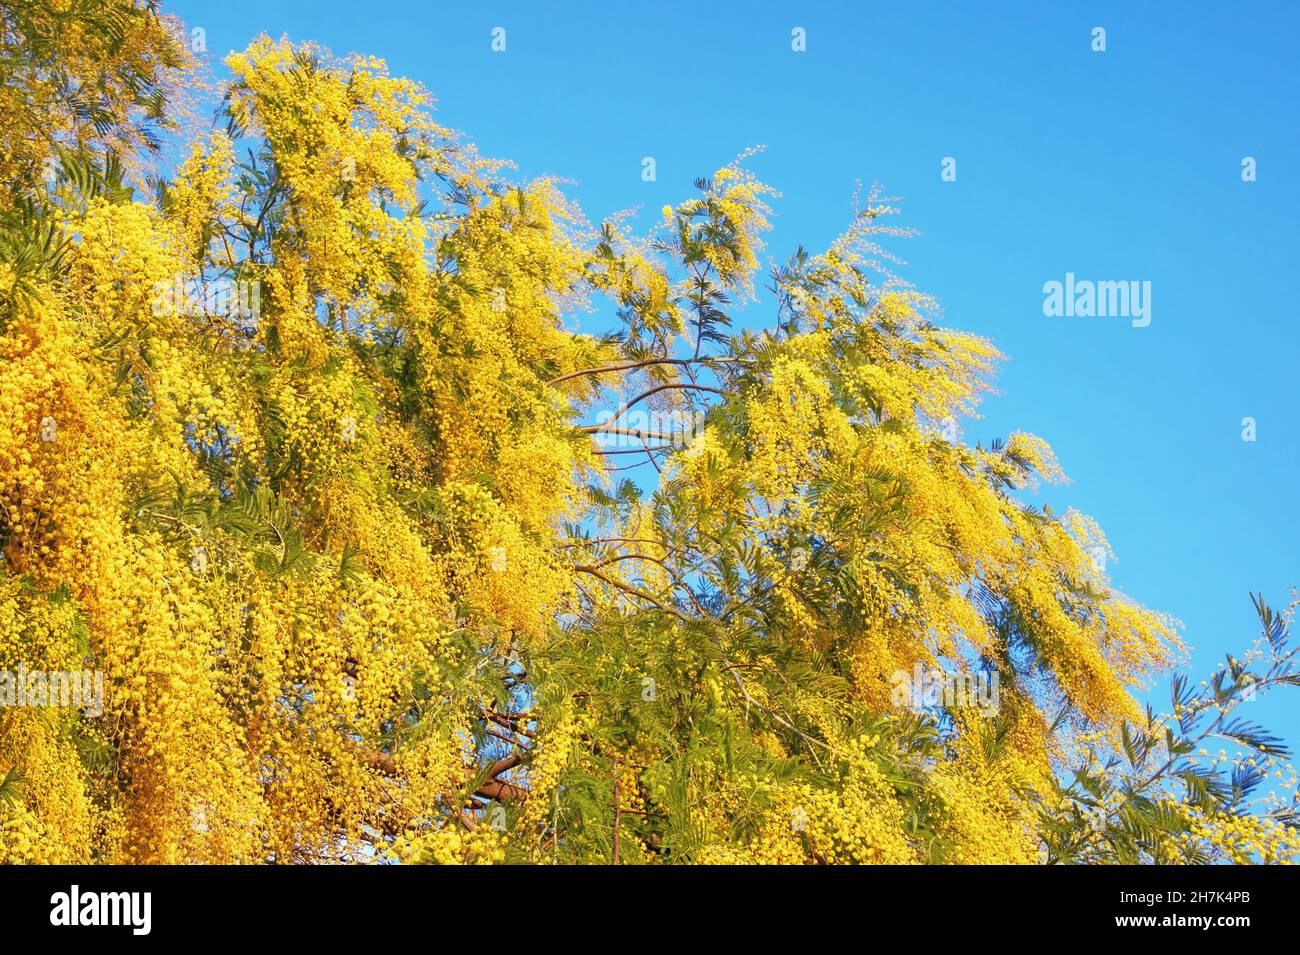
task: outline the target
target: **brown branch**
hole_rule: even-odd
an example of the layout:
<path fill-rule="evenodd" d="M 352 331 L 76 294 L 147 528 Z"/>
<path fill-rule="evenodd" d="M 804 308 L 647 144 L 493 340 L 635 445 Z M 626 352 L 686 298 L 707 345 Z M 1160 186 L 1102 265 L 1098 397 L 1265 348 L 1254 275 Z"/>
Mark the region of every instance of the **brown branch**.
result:
<path fill-rule="evenodd" d="M 607 558 L 601 561 L 594 566 L 598 568 L 626 560 L 644 560 L 655 563 L 671 574 L 672 570 L 666 565 L 662 559 L 650 555 L 637 553 L 615 555 Z"/>
<path fill-rule="evenodd" d="M 739 362 L 745 360 L 737 357 L 706 357 L 704 358 L 680 359 L 661 358 L 647 359 L 620 364 L 601 366 L 593 368 L 576 370 L 559 376 L 546 382 L 549 387 L 573 378 L 588 375 L 597 375 L 629 370 L 656 365 L 666 365 L 689 366 L 696 364 Z"/>
<path fill-rule="evenodd" d="M 661 446 L 626 449 L 609 450 L 597 449 L 593 449 L 593 453 L 599 455 L 640 454 L 678 449 L 678 445 L 659 445 Z"/>
<path fill-rule="evenodd" d="M 443 793 L 441 797 L 453 811 L 459 824 L 468 831 L 473 831 L 477 828 L 478 822 L 471 813 L 464 812 L 459 800 L 454 793 Z"/>
<path fill-rule="evenodd" d="M 620 435 L 636 437 L 643 440 L 649 438 L 661 441 L 674 441 L 673 434 L 630 428 L 622 428 L 606 425 L 585 425 L 578 428 L 582 432 L 592 434 L 598 433 L 603 434 Z M 640 453 L 647 449 L 633 449 Z"/>
<path fill-rule="evenodd" d="M 616 757 L 614 765 L 614 819 L 612 865 L 618 865 L 620 860 L 621 801 L 620 796 L 621 769 L 620 762 Z"/>
<path fill-rule="evenodd" d="M 566 549 L 581 546 L 588 546 L 605 543 L 644 543 L 663 547 L 669 550 L 676 550 L 672 546 L 657 540 L 646 538 L 612 537 L 601 537 L 597 538 L 577 539 L 557 544 L 557 549 Z"/>
<path fill-rule="evenodd" d="M 645 449 L 647 461 L 652 464 L 656 471 L 661 475 L 663 474 L 663 470 L 651 452 L 650 454 L 649 446 L 646 441 L 642 437 L 641 442 L 643 449 Z"/>
<path fill-rule="evenodd" d="M 496 778 L 501 774 L 521 764 L 523 760 L 523 753 L 514 753 L 495 762 L 488 770 L 488 779 L 476 789 L 474 795 L 482 796 L 489 799 L 522 801 L 527 798 L 528 792 L 524 787 Z"/>
<path fill-rule="evenodd" d="M 474 794 L 490 799 L 502 801 L 523 802 L 528 796 L 528 790 L 512 783 L 495 780 L 484 783 Z"/>
<path fill-rule="evenodd" d="M 657 598 L 628 584 L 605 575 L 596 568 L 586 565 L 575 565 L 573 570 L 593 576 L 611 586 L 628 594 L 647 601 L 663 612 L 671 615 L 684 622 L 688 622 L 688 618 L 674 608 L 664 604 Z"/>
<path fill-rule="evenodd" d="M 516 746 L 522 746 L 521 741 L 514 737 L 498 731 L 490 727 L 485 727 L 483 731 L 487 735 Z"/>
<path fill-rule="evenodd" d="M 527 713 L 513 714 L 502 714 L 492 711 L 480 706 L 479 710 L 482 717 L 507 728 L 514 732 L 531 739 L 535 736 L 535 732 L 520 725 L 533 719 Z"/>
<path fill-rule="evenodd" d="M 632 407 L 643 400 L 665 390 L 688 390 L 708 392 L 724 396 L 729 396 L 734 393 L 718 388 L 686 382 L 678 382 L 676 383 L 663 383 L 649 389 L 626 402 L 615 412 L 611 420 L 617 420 Z"/>

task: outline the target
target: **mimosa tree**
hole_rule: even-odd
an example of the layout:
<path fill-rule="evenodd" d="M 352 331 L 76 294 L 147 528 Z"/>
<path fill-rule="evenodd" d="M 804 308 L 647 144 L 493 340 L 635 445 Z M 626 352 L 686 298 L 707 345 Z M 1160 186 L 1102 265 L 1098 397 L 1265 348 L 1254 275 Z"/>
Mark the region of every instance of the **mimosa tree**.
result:
<path fill-rule="evenodd" d="M 430 94 L 369 56 L 337 60 L 315 46 L 262 37 L 224 61 L 230 73 L 217 125 L 194 134 L 168 110 L 168 91 L 189 88 L 195 65 L 153 4 L 3 4 L 1 134 L 9 195 L 0 234 L 0 672 L 103 672 L 103 707 L 0 707 L 0 860 L 51 862 L 955 862 L 1293 860 L 1295 791 L 1284 745 L 1233 712 L 1254 693 L 1297 680 L 1284 615 L 1258 602 L 1262 641 L 1197 691 L 1176 679 L 1171 717 L 1149 713 L 1134 696 L 1178 665 L 1182 644 L 1173 622 L 1122 595 L 1104 573 L 1105 536 L 1087 516 L 1033 505 L 1034 484 L 1065 477 L 1044 440 L 1019 432 L 986 448 L 961 442 L 954 422 L 974 414 L 1000 356 L 986 339 L 931 325 L 932 303 L 894 275 L 892 207 L 874 192 L 839 241 L 761 274 L 761 241 L 775 197 L 739 160 L 715 172 L 643 235 L 622 219 L 592 226 L 552 179 L 520 184 L 432 118 Z M 152 137 L 176 118 L 188 158 L 146 179 Z M 777 305 L 766 333 L 732 328 L 761 280 Z M 615 330 L 574 331 L 604 303 L 618 316 Z M 1213 737 L 1234 741 L 1222 758 L 1199 751 Z"/>

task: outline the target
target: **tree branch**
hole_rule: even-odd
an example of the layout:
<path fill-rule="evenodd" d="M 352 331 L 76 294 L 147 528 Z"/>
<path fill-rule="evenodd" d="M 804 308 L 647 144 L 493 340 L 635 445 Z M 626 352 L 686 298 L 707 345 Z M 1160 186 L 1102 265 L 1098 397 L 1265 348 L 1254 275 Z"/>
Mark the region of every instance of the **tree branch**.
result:
<path fill-rule="evenodd" d="M 588 375 L 597 375 L 641 368 L 656 365 L 666 365 L 689 366 L 696 364 L 725 363 L 741 362 L 746 360 L 738 357 L 697 357 L 689 359 L 656 358 L 578 370 L 561 375 L 547 382 L 547 386 L 553 386 L 570 379 Z"/>
<path fill-rule="evenodd" d="M 644 600 L 650 603 L 663 612 L 671 615 L 684 622 L 688 622 L 688 618 L 674 608 L 665 604 L 655 597 L 630 585 L 606 575 L 596 568 L 586 565 L 576 565 L 573 569 L 578 572 L 590 575 L 621 591 Z"/>

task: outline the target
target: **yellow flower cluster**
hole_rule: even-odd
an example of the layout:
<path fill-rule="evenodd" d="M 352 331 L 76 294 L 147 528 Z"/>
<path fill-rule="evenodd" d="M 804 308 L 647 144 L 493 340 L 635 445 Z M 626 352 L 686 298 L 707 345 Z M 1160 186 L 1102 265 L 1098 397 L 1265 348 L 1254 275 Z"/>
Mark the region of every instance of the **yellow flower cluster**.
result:
<path fill-rule="evenodd" d="M 278 202 L 276 231 L 236 188 L 231 140 L 217 131 L 196 142 L 157 207 L 117 193 L 64 204 L 59 225 L 71 246 L 58 280 L 40 288 L 35 307 L 0 323 L 0 664 L 103 671 L 104 713 L 0 712 L 0 780 L 13 769 L 16 798 L 0 802 L 0 860 L 241 863 L 365 857 L 365 842 L 423 830 L 475 773 L 472 727 L 482 690 L 448 680 L 480 646 L 543 634 L 571 591 L 571 577 L 548 547 L 562 523 L 579 513 L 578 473 L 591 465 L 590 449 L 573 441 L 566 409 L 543 386 L 548 375 L 588 363 L 601 348 L 562 329 L 559 303 L 585 271 L 575 216 L 552 183 L 539 182 L 513 198 L 491 198 L 479 164 L 454 165 L 422 90 L 368 58 L 329 63 L 321 51 L 263 39 L 230 59 L 234 118 L 267 140 L 280 181 L 257 201 Z M 266 263 L 240 273 L 257 284 L 260 313 L 231 318 L 186 302 L 184 286 L 245 264 L 254 250 Z M 450 225 L 416 214 L 422 175 L 442 170 L 479 198 Z M 486 825 L 473 834 L 440 831 L 410 857 L 498 861 L 501 839 Z M 441 271 L 430 243 L 439 227 L 457 267 Z M 379 341 L 407 340 L 406 357 L 392 362 Z"/>

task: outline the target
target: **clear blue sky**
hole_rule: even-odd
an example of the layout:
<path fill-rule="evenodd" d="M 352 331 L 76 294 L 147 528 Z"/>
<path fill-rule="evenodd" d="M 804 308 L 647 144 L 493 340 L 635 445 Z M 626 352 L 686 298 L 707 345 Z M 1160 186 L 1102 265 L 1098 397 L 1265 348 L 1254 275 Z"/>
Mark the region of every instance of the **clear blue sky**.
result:
<path fill-rule="evenodd" d="M 1050 440 L 1074 483 L 1049 495 L 1054 506 L 1073 505 L 1099 519 L 1120 559 L 1109 568 L 1119 589 L 1184 621 L 1197 677 L 1257 635 L 1250 590 L 1282 607 L 1300 576 L 1300 519 L 1294 495 L 1300 452 L 1296 279 L 1300 272 L 1300 76 L 1294 48 L 1300 9 L 1295 3 L 908 3 L 393 2 L 164 1 L 165 8 L 204 30 L 214 60 L 263 32 L 384 57 L 393 72 L 418 78 L 436 94 L 440 121 L 467 134 L 487 155 L 514 159 L 522 178 L 549 173 L 577 180 L 570 190 L 593 220 L 639 204 L 647 229 L 663 204 L 690 195 L 691 184 L 757 143 L 768 147 L 750 166 L 783 193 L 767 254 L 782 261 L 799 242 L 818 250 L 849 223 L 855 180 L 878 181 L 904 200 L 898 222 L 924 232 L 901 246 L 908 280 L 942 300 L 945 324 L 991 336 L 1009 357 L 982 420 L 964 423 L 970 441 L 1027 429 Z M 1151 281 L 1151 325 L 1134 329 L 1126 319 L 1045 318 L 1042 285 L 1069 272 L 1086 279 Z M 1249 713 L 1300 745 L 1300 689 L 1251 706 Z M 643 156 L 656 157 L 658 181 L 641 181 Z M 941 160 L 957 159 L 957 182 L 940 181 Z M 491 52 L 491 30 L 506 28 L 507 52 Z M 1257 159 L 1258 181 L 1242 182 L 1244 156 Z M 807 51 L 791 51 L 792 28 L 806 28 Z M 1257 441 L 1241 441 L 1241 420 L 1256 419 Z M 1106 28 L 1106 53 L 1090 49 L 1095 26 Z M 752 309 L 745 322 L 765 326 L 771 312 Z"/>

